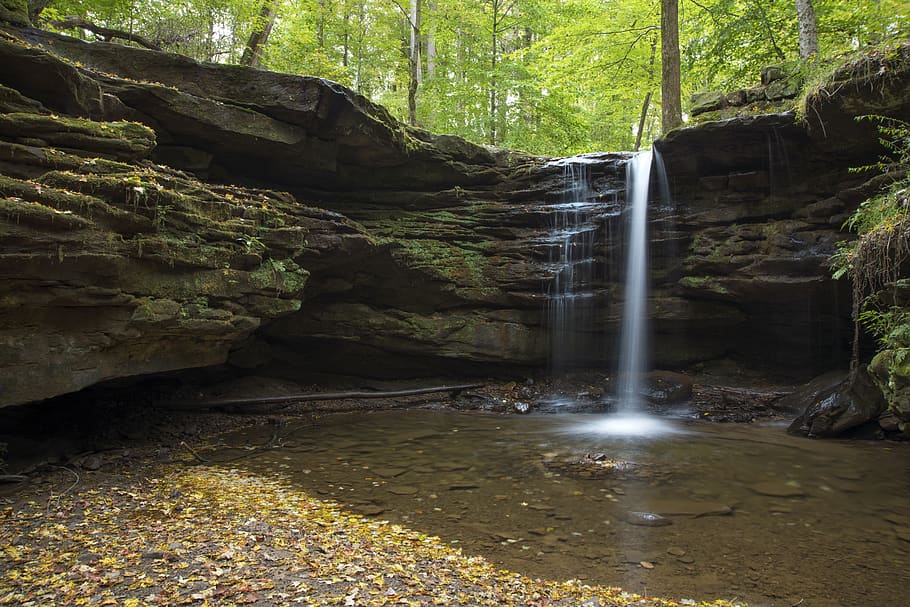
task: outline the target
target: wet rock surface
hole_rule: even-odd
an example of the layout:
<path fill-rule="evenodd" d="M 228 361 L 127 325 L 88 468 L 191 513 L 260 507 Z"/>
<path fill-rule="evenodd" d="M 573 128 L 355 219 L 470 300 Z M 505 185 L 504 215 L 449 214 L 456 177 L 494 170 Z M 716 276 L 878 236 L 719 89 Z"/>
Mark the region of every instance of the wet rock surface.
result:
<path fill-rule="evenodd" d="M 829 374 L 811 383 L 799 393 L 803 398 L 796 395 L 792 397 L 809 403 L 805 410 L 788 428 L 788 432 L 815 437 L 826 437 L 837 436 L 847 431 L 877 420 L 886 410 L 887 404 L 880 390 L 873 382 L 869 374 L 862 368 L 857 370 L 855 376 L 842 379 L 831 385 L 831 380 L 837 380 L 837 376 Z"/>

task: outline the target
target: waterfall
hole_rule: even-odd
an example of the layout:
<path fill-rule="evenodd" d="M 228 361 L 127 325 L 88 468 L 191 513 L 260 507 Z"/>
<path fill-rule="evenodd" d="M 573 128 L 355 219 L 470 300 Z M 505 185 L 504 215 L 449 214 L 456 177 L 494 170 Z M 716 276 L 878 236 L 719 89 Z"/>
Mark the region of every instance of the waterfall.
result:
<path fill-rule="evenodd" d="M 627 172 L 627 201 L 631 209 L 628 225 L 626 274 L 619 370 L 618 411 L 625 413 L 641 411 L 641 375 L 644 370 L 647 350 L 647 287 L 648 259 L 647 210 L 652 159 L 652 152 L 637 153 L 629 162 Z"/>
<path fill-rule="evenodd" d="M 548 237 L 550 245 L 550 262 L 554 268 L 553 279 L 548 288 L 547 299 L 547 312 L 550 335 L 549 359 L 551 371 L 561 371 L 576 364 L 586 346 L 585 335 L 589 333 L 592 322 L 591 312 L 592 288 L 594 276 L 594 250 L 597 227 L 594 220 L 597 205 L 589 201 L 594 196 L 590 187 L 588 164 L 584 158 L 569 158 L 561 161 L 565 188 L 562 202 L 551 207 L 551 227 Z"/>

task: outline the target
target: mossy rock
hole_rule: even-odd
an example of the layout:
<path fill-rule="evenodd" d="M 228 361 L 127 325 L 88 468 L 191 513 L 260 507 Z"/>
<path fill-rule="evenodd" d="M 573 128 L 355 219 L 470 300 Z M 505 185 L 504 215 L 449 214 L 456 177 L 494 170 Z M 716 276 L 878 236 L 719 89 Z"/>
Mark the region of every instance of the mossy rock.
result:
<path fill-rule="evenodd" d="M 31 113 L 44 114 L 49 113 L 42 104 L 23 95 L 19 91 L 0 84 L 0 112 L 9 113 Z"/>
<path fill-rule="evenodd" d="M 31 25 L 29 17 L 27 0 L 0 0 L 0 22 L 5 22 L 22 27 L 28 27 Z"/>
<path fill-rule="evenodd" d="M 86 119 L 28 113 L 0 114 L 0 136 L 9 139 L 27 137 L 39 140 L 49 146 L 73 149 L 98 155 L 105 155 L 124 160 L 137 160 L 145 157 L 154 149 L 156 142 L 155 131 L 140 124 L 131 122 L 100 122 Z"/>
<path fill-rule="evenodd" d="M 910 348 L 882 350 L 872 360 L 869 366 L 869 371 L 876 384 L 885 396 L 890 412 L 905 422 L 910 422 Z"/>
<path fill-rule="evenodd" d="M 726 105 L 724 92 L 720 91 L 710 91 L 708 92 L 698 93 L 691 95 L 691 102 L 689 110 L 690 115 L 699 115 L 722 109 Z"/>

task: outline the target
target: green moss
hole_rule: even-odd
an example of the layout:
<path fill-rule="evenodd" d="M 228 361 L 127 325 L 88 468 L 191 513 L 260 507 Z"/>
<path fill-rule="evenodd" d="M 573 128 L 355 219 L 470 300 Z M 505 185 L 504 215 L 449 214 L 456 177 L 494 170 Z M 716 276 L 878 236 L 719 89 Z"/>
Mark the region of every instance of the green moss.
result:
<path fill-rule="evenodd" d="M 31 26 L 28 11 L 28 4 L 27 0 L 0 0 L 0 21 L 4 21 L 17 26 L 26 27 Z"/>
<path fill-rule="evenodd" d="M 477 251 L 438 240 L 426 239 L 398 240 L 399 249 L 395 252 L 396 256 L 409 267 L 423 271 L 437 278 L 461 286 L 484 287 L 489 285 L 490 279 L 487 273 L 488 265 L 486 257 Z"/>
<path fill-rule="evenodd" d="M 910 348 L 886 349 L 876 354 L 869 366 L 870 374 L 885 397 L 890 411 L 904 422 L 910 422 Z"/>
<path fill-rule="evenodd" d="M 806 117 L 812 112 L 814 107 L 829 97 L 836 91 L 847 84 L 852 84 L 870 89 L 868 95 L 883 87 L 876 84 L 898 77 L 910 69 L 910 43 L 904 41 L 899 43 L 890 42 L 880 47 L 854 52 L 810 67 L 805 75 L 805 85 L 795 104 L 798 117 Z"/>
<path fill-rule="evenodd" d="M 27 201 L 15 198 L 0 198 L 0 218 L 14 224 L 52 231 L 67 231 L 83 229 L 91 226 L 91 222 L 68 211 L 61 211 L 37 202 Z"/>
<path fill-rule="evenodd" d="M 731 294 L 730 290 L 721 284 L 716 277 L 705 276 L 701 277 L 689 276 L 684 276 L 677 282 L 681 287 L 725 296 Z"/>
<path fill-rule="evenodd" d="M 310 274 L 290 259 L 281 260 L 269 259 L 263 262 L 258 269 L 250 273 L 250 277 L 256 287 L 261 289 L 274 290 L 276 294 L 289 294 L 293 295 L 302 292 Z"/>
<path fill-rule="evenodd" d="M 131 159 L 137 159 L 146 156 L 155 146 L 156 140 L 154 131 L 146 126 L 132 122 L 100 122 L 87 119 L 29 113 L 0 114 L 0 135 L 10 137 L 20 137 L 24 134 L 42 139 L 52 145 L 121 156 Z"/>

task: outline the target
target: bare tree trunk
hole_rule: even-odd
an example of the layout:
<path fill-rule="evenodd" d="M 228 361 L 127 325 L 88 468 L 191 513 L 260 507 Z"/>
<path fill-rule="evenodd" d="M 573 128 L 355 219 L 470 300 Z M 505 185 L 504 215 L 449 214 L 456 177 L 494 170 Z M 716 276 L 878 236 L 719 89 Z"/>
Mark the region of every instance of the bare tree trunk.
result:
<path fill-rule="evenodd" d="M 678 20 L 678 0 L 661 0 L 661 72 L 662 133 L 666 133 L 682 124 L 680 80 L 680 62 Z"/>
<path fill-rule="evenodd" d="M 498 44 L 499 11 L 500 5 L 499 0 L 493 0 L 492 5 L 491 50 L 491 64 L 489 98 L 489 114 L 488 143 L 495 146 L 497 142 L 496 114 L 497 108 L 497 86 Z"/>
<path fill-rule="evenodd" d="M 319 12 L 316 24 L 316 34 L 317 46 L 322 50 L 325 46 L 326 0 L 318 0 Z"/>
<path fill-rule="evenodd" d="M 357 7 L 357 22 L 358 26 L 357 35 L 356 61 L 355 78 L 355 90 L 361 94 L 364 92 L 363 81 L 364 43 L 367 30 L 365 4 L 365 0 L 359 0 Z"/>
<path fill-rule="evenodd" d="M 643 133 L 652 95 L 652 91 L 648 91 L 645 96 L 641 111 L 640 118 L 633 151 L 638 152 L 640 148 Z"/>
<path fill-rule="evenodd" d="M 430 79 L 434 77 L 435 73 L 437 52 L 436 46 L 435 23 L 433 20 L 437 7 L 435 0 L 429 0 L 428 7 L 430 12 L 431 26 L 427 32 L 426 43 L 426 77 Z"/>
<path fill-rule="evenodd" d="M 268 40 L 276 17 L 276 8 L 277 0 L 268 0 L 261 5 L 259 17 L 251 33 L 240 60 L 240 65 L 255 67 L 261 66 L 261 58 L 262 50 Z"/>
<path fill-rule="evenodd" d="M 409 124 L 415 127 L 418 123 L 417 118 L 417 106 L 416 97 L 421 78 L 420 63 L 420 0 L 410 0 L 409 27 L 410 31 L 409 54 L 408 52 L 409 66 L 408 107 L 409 119 Z"/>
<path fill-rule="evenodd" d="M 818 53 L 818 36 L 816 15 L 813 7 L 812 0 L 796 0 L 796 6 L 798 23 L 799 55 L 801 59 L 806 59 Z"/>
<path fill-rule="evenodd" d="M 342 65 L 347 68 L 349 64 L 350 44 L 350 35 L 349 31 L 350 23 L 350 15 L 346 9 L 343 18 L 343 44 Z"/>

